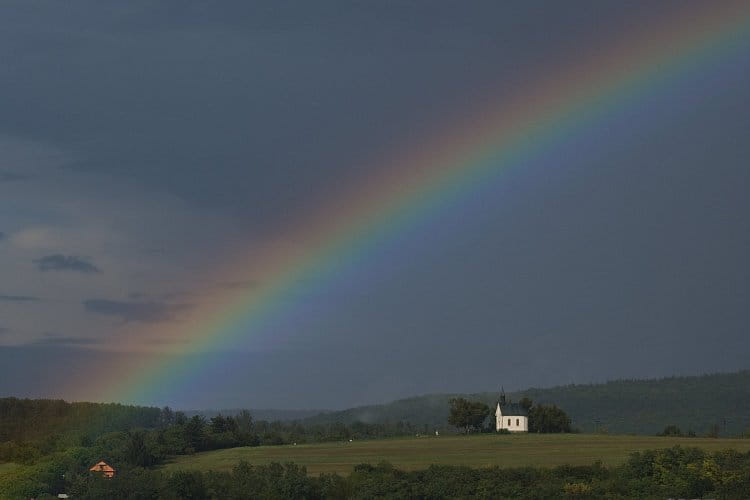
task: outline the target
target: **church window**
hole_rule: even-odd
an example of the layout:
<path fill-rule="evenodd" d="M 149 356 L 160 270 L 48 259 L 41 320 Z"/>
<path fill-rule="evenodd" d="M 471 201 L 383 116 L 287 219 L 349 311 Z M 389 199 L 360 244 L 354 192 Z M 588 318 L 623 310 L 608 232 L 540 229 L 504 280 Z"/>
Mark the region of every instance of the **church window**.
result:
<path fill-rule="evenodd" d="M 508 419 L 508 426 L 512 425 L 511 424 L 511 419 Z"/>
<path fill-rule="evenodd" d="M 519 421 L 520 423 L 520 419 L 516 419 L 516 426 L 519 426 L 520 425 Z"/>

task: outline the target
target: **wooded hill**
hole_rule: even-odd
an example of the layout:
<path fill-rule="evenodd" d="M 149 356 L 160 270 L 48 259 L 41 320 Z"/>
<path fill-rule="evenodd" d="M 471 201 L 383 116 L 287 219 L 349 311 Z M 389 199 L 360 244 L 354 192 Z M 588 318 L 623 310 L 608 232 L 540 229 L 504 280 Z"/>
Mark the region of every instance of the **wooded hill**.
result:
<path fill-rule="evenodd" d="M 13 440 L 18 441 L 33 441 L 51 436 L 59 437 L 63 434 L 85 440 L 94 438 L 104 433 L 129 429 L 135 427 L 149 428 L 158 426 L 160 417 L 160 409 L 127 405 L 78 402 L 69 403 L 62 400 L 5 398 L 0 398 L 0 442 Z"/>
<path fill-rule="evenodd" d="M 573 427 L 583 432 L 595 432 L 653 434 L 660 432 L 669 424 L 677 425 L 685 432 L 691 430 L 700 435 L 710 432 L 713 426 L 718 426 L 719 435 L 734 436 L 750 430 L 750 369 L 734 373 L 641 380 L 618 380 L 601 384 L 569 385 L 550 388 L 533 388 L 507 394 L 515 402 L 526 396 L 540 404 L 554 404 L 564 409 L 572 419 Z M 361 421 L 371 423 L 402 421 L 438 428 L 446 428 L 450 398 L 459 396 L 482 401 L 494 407 L 498 397 L 498 393 L 477 393 L 473 394 L 435 394 L 408 398 L 381 405 L 364 406 L 340 411 L 325 413 L 303 420 L 310 423 L 345 422 Z"/>

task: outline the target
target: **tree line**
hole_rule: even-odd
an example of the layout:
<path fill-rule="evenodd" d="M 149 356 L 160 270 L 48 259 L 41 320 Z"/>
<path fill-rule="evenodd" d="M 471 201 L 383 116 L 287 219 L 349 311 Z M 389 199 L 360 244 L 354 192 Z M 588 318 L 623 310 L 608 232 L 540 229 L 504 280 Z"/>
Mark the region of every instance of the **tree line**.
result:
<path fill-rule="evenodd" d="M 403 471 L 387 463 L 357 465 L 349 475 L 322 474 L 318 477 L 308 476 L 305 467 L 293 464 L 252 465 L 245 462 L 238 463 L 231 472 L 179 471 L 170 474 L 159 469 L 124 468 L 111 480 L 87 472 L 85 459 L 73 451 L 51 458 L 26 472 L 13 483 L 0 484 L 0 490 L 10 498 L 42 498 L 64 492 L 79 499 L 254 499 L 340 499 L 373 498 L 414 499 L 485 498 L 555 499 L 580 498 L 642 499 L 647 498 L 746 498 L 750 488 L 750 454 L 733 451 L 707 452 L 697 448 L 677 447 L 633 453 L 624 464 L 608 468 L 599 463 L 583 466 L 497 468 L 476 468 L 434 465 L 419 471 Z"/>

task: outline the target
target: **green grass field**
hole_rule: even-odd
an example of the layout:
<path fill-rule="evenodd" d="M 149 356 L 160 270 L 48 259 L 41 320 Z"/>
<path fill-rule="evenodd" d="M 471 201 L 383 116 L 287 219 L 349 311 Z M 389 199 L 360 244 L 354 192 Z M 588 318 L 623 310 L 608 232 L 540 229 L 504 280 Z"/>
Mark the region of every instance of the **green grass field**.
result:
<path fill-rule="evenodd" d="M 591 464 L 598 460 L 607 465 L 616 465 L 624 462 L 632 451 L 667 448 L 676 445 L 698 447 L 713 451 L 731 448 L 740 451 L 750 451 L 750 439 L 671 438 L 667 437 L 571 434 L 557 434 L 543 435 L 528 434 L 524 435 L 488 435 L 428 437 L 300 445 L 248 447 L 219 450 L 178 457 L 164 466 L 168 470 L 188 469 L 228 471 L 241 460 L 257 465 L 272 462 L 292 462 L 306 466 L 309 473 L 315 475 L 325 472 L 349 473 L 357 463 L 376 463 L 385 460 L 404 470 L 426 469 L 430 464 L 459 465 L 482 467 L 496 465 L 504 467 L 525 465 L 549 467 L 565 464 L 579 465 Z"/>

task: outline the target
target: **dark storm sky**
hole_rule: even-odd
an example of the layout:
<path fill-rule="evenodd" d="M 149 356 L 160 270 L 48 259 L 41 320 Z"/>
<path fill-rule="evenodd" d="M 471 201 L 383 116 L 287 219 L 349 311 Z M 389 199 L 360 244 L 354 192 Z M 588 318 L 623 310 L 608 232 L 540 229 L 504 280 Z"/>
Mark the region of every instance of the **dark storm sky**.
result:
<path fill-rule="evenodd" d="M 54 382 L 85 368 L 87 361 L 139 355 L 106 350 L 108 342 L 140 325 L 174 322 L 218 288 L 253 285 L 206 281 L 229 249 L 263 243 L 341 186 L 367 177 L 376 160 L 446 128 L 483 99 L 546 77 L 549 70 L 685 7 L 685 2 L 427 2 L 15 2 L 0 7 L 0 395 L 67 397 Z M 672 77 L 511 169 L 496 186 L 488 186 L 384 244 L 329 287 L 300 287 L 305 296 L 275 324 L 279 341 L 249 342 L 231 353 L 216 352 L 195 360 L 210 367 L 187 391 L 165 392 L 153 403 L 189 407 L 341 407 L 427 392 L 495 390 L 501 383 L 507 388 L 747 368 L 750 357 L 750 218 L 750 140 L 750 50 L 739 50 Z"/>

